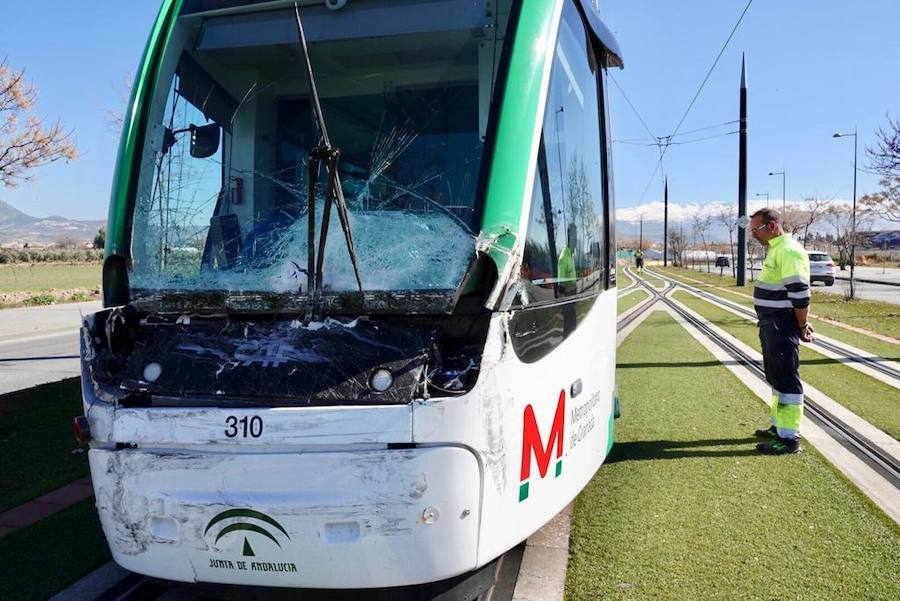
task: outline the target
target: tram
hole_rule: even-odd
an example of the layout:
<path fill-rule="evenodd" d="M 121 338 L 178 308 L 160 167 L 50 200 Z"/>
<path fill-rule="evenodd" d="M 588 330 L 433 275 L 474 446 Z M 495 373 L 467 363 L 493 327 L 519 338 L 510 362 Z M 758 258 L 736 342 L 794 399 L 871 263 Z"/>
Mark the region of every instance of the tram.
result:
<path fill-rule="evenodd" d="M 614 382 L 616 319 L 614 212 L 606 69 L 623 66 L 617 44 L 601 22 L 597 0 L 164 0 L 134 84 L 116 165 L 103 270 L 104 309 L 86 319 L 81 332 L 84 414 L 75 420 L 76 435 L 87 444 L 97 508 L 112 555 L 119 565 L 138 574 L 174 581 L 324 589 L 379 588 L 441 581 L 485 566 L 543 526 L 583 489 L 609 453 L 618 401 Z"/>

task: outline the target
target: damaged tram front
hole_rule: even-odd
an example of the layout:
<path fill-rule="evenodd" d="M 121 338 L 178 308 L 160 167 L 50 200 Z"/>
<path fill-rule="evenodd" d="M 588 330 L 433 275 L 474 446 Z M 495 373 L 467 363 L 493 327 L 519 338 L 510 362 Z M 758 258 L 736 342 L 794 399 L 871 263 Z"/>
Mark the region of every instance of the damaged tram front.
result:
<path fill-rule="evenodd" d="M 341 1 L 165 0 L 151 36 L 133 91 L 114 180 L 104 272 L 105 309 L 85 321 L 82 339 L 84 412 L 75 429 L 90 446 L 89 458 L 101 522 L 115 560 L 130 571 L 170 580 L 285 587 L 369 588 L 439 581 L 484 566 L 535 531 L 573 499 L 600 466 L 612 443 L 616 305 L 605 69 L 622 64 L 592 0 L 359 0 Z"/>

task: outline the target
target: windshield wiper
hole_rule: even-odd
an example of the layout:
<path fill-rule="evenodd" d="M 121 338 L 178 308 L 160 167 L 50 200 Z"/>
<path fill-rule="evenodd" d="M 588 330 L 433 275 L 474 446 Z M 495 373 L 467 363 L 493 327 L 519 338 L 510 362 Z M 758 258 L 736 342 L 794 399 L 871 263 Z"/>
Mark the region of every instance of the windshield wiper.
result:
<path fill-rule="evenodd" d="M 338 170 L 338 163 L 342 152 L 331 144 L 323 114 L 309 55 L 307 42 L 300 15 L 298 4 L 295 0 L 294 5 L 297 29 L 305 61 L 312 102 L 318 128 L 321 135 L 321 144 L 309 152 L 308 169 L 308 287 L 312 300 L 312 306 L 318 306 L 321 295 L 324 252 L 328 232 L 332 203 L 336 204 L 340 224 L 343 231 L 359 290 L 363 291 L 358 262 L 349 221 L 346 202 Z M 315 190 L 319 164 L 324 162 L 328 178 L 326 186 L 322 220 L 317 254 L 314 247 L 315 223 Z"/>

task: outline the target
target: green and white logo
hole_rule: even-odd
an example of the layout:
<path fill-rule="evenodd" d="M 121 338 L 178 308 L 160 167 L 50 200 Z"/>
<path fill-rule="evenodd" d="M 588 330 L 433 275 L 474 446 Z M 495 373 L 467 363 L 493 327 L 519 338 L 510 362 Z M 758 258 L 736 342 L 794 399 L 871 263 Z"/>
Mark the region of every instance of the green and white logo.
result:
<path fill-rule="evenodd" d="M 285 529 L 273 518 L 261 512 L 250 509 L 241 508 L 223 511 L 210 520 L 204 532 L 204 536 L 212 530 L 215 526 L 220 525 L 227 520 L 239 518 L 254 520 L 254 522 L 242 521 L 234 522 L 224 526 L 218 532 L 215 538 L 215 543 L 231 533 L 245 531 L 257 533 L 269 539 L 280 549 L 281 545 L 276 537 L 267 526 L 270 526 L 280 532 L 290 541 L 290 537 Z M 246 536 L 244 536 L 243 556 L 248 557 L 256 556 L 254 552 Z M 261 521 L 264 525 L 257 524 Z"/>

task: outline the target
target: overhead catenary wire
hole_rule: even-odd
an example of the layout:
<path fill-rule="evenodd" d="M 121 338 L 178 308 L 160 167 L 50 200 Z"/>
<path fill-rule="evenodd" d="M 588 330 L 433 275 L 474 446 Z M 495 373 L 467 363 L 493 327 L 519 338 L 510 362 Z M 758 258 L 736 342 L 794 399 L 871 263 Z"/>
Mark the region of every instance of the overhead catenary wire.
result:
<path fill-rule="evenodd" d="M 648 132 L 657 140 L 657 144 L 648 144 L 660 147 L 660 156 L 637 204 L 642 202 L 651 184 L 662 164 L 665 155 L 672 143 L 672 139 L 678 135 L 680 129 L 700 95 L 716 66 L 753 2 L 753 0 L 748 0 L 740 16 L 720 49 L 688 106 L 671 135 L 661 138 L 653 135 L 647 127 Z M 637 115 L 637 112 L 629 100 L 628 102 Z M 625 96 L 618 83 L 614 81 L 616 85 Z M 641 120 L 646 129 L 646 123 Z"/>
<path fill-rule="evenodd" d="M 698 128 L 679 133 L 674 136 L 654 137 L 628 138 L 613 140 L 614 143 L 621 143 L 641 145 L 652 146 L 659 146 L 661 140 L 670 140 L 674 138 L 689 135 L 693 133 L 715 129 L 739 123 L 739 119 Z"/>
<path fill-rule="evenodd" d="M 609 73 L 609 77 L 613 82 L 614 84 L 623 96 L 630 107 L 651 137 L 651 139 L 657 140 L 658 138 L 650 129 L 647 124 L 628 97 L 613 75 Z"/>
<path fill-rule="evenodd" d="M 747 12 L 752 4 L 754 0 L 748 0 L 748 2 L 734 26 L 725 42 L 721 48 L 694 96 L 688 106 L 674 130 L 672 136 L 674 137 L 678 132 L 691 110 L 704 87 L 738 28 Z"/>

